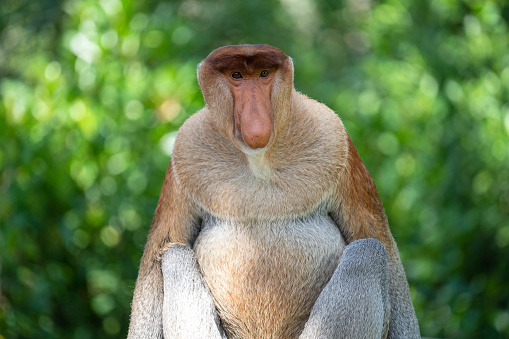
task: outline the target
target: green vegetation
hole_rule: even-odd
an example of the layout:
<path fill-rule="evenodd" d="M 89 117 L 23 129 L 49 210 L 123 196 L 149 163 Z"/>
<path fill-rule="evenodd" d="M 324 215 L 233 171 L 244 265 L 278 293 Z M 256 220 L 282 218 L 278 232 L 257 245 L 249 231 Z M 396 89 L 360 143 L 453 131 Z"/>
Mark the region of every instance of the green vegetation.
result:
<path fill-rule="evenodd" d="M 187 0 L 162 2 L 122 0 L 2 0 L 0 10 L 0 338 L 82 338 L 125 337 L 137 269 L 177 129 L 183 121 L 204 104 L 195 76 L 196 65 L 213 49 L 226 44 L 267 43 L 278 47 L 294 58 L 297 89 L 337 110 L 379 188 L 406 269 L 423 336 L 458 338 L 501 338 L 509 336 L 509 5 L 505 1 L 455 0 L 409 1 L 332 0 L 230 1 Z"/>

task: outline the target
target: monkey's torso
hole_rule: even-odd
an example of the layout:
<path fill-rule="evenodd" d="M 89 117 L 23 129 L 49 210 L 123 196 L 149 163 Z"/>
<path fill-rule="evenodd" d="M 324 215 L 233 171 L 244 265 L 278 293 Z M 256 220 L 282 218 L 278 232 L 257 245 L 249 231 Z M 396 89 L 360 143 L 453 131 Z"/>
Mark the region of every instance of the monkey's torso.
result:
<path fill-rule="evenodd" d="M 307 102 L 314 109 L 307 112 L 305 104 L 292 114 L 295 118 L 275 140 L 275 144 L 262 155 L 247 156 L 232 144 L 230 140 L 205 120 L 210 119 L 208 112 L 199 112 L 186 121 L 179 132 L 172 161 L 175 177 L 182 190 L 201 208 L 201 228 L 194 244 L 194 249 L 203 275 L 210 289 L 223 324 L 230 338 L 296 338 L 302 330 L 314 303 L 336 268 L 346 245 L 338 228 L 328 216 L 328 202 L 335 183 L 347 156 L 346 132 L 339 118 L 325 106 L 294 92 L 301 97 L 301 104 Z M 284 149 L 286 153 L 270 153 L 271 149 Z M 291 139 L 298 141 L 280 146 Z M 306 160 L 319 158 L 320 162 Z M 324 109 L 316 111 L 317 106 Z"/>
<path fill-rule="evenodd" d="M 282 222 L 278 221 L 228 221 L 210 217 L 206 218 L 194 247 L 201 270 L 213 296 L 225 329 L 231 338 L 296 338 L 303 328 L 315 301 L 337 266 L 345 244 L 338 229 L 327 216 L 317 214 L 310 217 Z"/>

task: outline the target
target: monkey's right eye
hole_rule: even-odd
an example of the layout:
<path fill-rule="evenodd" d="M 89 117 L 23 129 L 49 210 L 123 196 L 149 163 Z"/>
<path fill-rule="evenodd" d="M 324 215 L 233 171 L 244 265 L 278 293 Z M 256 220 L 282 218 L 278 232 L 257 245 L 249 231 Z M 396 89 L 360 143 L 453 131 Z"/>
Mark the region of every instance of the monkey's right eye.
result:
<path fill-rule="evenodd" d="M 237 79 L 243 78 L 242 74 L 239 72 L 235 72 L 231 74 L 232 78 Z"/>

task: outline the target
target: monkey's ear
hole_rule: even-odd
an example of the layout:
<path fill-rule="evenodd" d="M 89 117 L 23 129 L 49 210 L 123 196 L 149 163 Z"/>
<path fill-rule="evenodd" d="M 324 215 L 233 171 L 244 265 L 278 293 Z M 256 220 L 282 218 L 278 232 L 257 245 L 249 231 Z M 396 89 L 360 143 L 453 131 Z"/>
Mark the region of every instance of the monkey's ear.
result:
<path fill-rule="evenodd" d="M 213 68 L 205 59 L 198 65 L 197 72 L 198 82 L 206 104 L 213 112 L 233 112 L 233 99 L 227 80 L 224 75 Z M 227 119 L 226 115 L 225 117 L 221 119 Z"/>
<path fill-rule="evenodd" d="M 276 84 L 280 81 L 281 82 L 287 84 L 291 84 L 293 88 L 294 74 L 294 66 L 293 59 L 289 56 L 287 56 L 285 61 L 280 67 L 278 70 L 278 74 L 280 78 L 275 80 Z"/>

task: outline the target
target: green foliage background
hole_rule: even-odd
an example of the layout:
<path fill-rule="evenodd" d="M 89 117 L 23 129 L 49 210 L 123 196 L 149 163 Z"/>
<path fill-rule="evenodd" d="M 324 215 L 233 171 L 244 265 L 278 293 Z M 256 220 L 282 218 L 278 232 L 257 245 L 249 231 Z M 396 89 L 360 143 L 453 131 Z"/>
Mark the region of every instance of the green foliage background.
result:
<path fill-rule="evenodd" d="M 509 338 L 509 62 L 508 43 L 509 6 L 505 1 L 455 0 L 393 0 L 374 2 L 370 0 L 186 1 L 80 0 L 2 0 L 0 8 L 0 338 L 89 338 L 126 336 L 131 298 L 138 266 L 176 132 L 181 123 L 204 104 L 195 76 L 196 65 L 212 50 L 225 44 L 266 43 L 279 47 L 294 59 L 296 88 L 338 112 L 376 182 L 405 265 L 423 336 L 455 338 Z"/>

